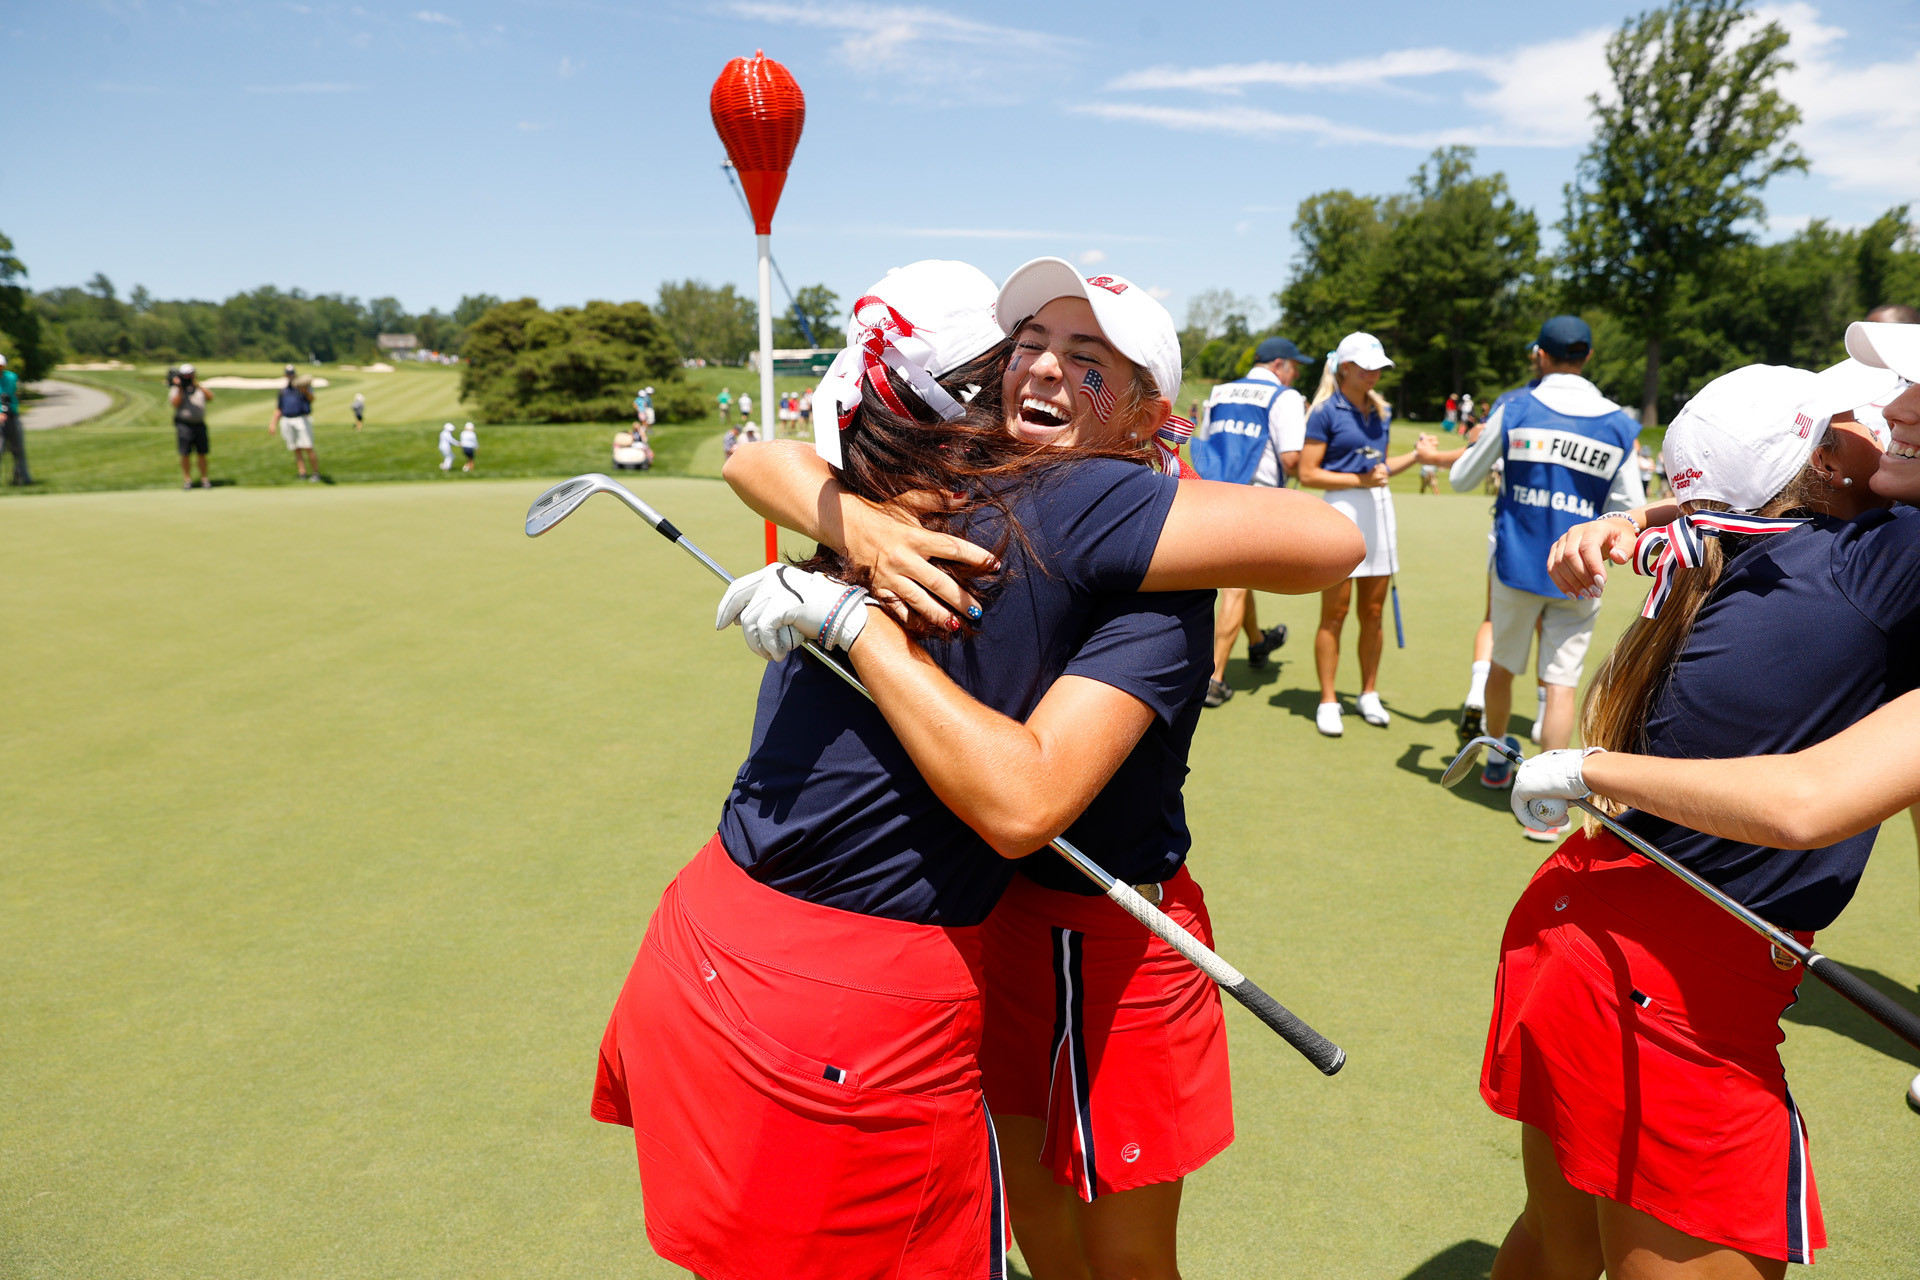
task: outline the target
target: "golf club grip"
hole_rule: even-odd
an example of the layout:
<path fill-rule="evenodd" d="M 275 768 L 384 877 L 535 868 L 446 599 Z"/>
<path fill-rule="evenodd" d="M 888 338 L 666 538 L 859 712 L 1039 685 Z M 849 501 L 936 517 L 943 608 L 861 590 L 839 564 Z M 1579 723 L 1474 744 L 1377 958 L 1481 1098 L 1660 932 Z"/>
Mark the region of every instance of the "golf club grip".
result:
<path fill-rule="evenodd" d="M 1815 951 L 1806 962 L 1808 970 L 1838 993 L 1861 1008 L 1876 1020 L 1914 1047 L 1920 1048 L 1920 1018 L 1838 963 Z"/>
<path fill-rule="evenodd" d="M 1275 1000 L 1249 978 L 1243 977 L 1240 983 L 1222 988 L 1291 1045 L 1324 1074 L 1330 1076 L 1338 1072 L 1347 1060 L 1344 1051 L 1324 1037 Z"/>

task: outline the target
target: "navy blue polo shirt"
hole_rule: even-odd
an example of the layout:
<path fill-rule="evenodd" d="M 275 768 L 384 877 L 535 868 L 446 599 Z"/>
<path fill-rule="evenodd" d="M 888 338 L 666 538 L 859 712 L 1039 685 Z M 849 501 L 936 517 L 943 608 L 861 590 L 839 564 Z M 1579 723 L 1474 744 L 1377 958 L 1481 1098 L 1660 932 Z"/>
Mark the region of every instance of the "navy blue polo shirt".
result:
<path fill-rule="evenodd" d="M 1653 700 L 1647 722 L 1648 754 L 1676 758 L 1737 757 L 1798 751 L 1845 729 L 1890 699 L 1920 686 L 1920 510 L 1869 511 L 1849 523 L 1822 518 L 1792 532 L 1726 543 L 1739 548 L 1700 614 L 1677 663 Z M 1802 851 L 1775 850 L 1708 836 L 1642 812 L 1629 811 L 1624 824 L 1773 923 L 1792 930 L 1817 930 L 1830 924 L 1851 899 L 1871 851 L 1878 828 L 1825 848 Z"/>
<path fill-rule="evenodd" d="M 1368 411 L 1363 414 L 1341 393 L 1337 391 L 1308 414 L 1304 439 L 1324 441 L 1327 447 L 1322 469 L 1335 472 L 1365 473 L 1384 460 L 1389 445 L 1389 425 L 1385 417 L 1369 403 Z M 1376 451 L 1370 458 L 1362 451 L 1368 449 Z"/>
<path fill-rule="evenodd" d="M 750 752 L 723 807 L 719 830 L 728 854 L 756 880 L 809 902 L 912 923 L 971 926 L 984 920 L 1014 873 L 1014 861 L 1003 858 L 947 809 L 929 787 L 876 708 L 805 654 L 769 666 L 761 685 Z M 1013 538 L 975 636 L 962 641 L 926 641 L 928 651 L 953 679 L 986 707 L 1024 721 L 1059 675 L 1070 674 L 1103 681 L 1140 699 L 1169 727 L 1189 707 L 1210 669 L 1208 645 L 1194 640 L 1210 633 L 1211 591 L 1133 596 L 1149 564 L 1178 483 L 1142 466 L 1110 459 L 1087 459 L 1056 466 L 1024 482 L 1009 502 L 1033 555 Z M 987 508 L 963 532 L 977 542 L 995 545 L 999 516 Z"/>
<path fill-rule="evenodd" d="M 283 416 L 306 416 L 311 410 L 311 402 L 296 389 L 289 385 L 280 390 L 278 398 L 278 409 Z"/>

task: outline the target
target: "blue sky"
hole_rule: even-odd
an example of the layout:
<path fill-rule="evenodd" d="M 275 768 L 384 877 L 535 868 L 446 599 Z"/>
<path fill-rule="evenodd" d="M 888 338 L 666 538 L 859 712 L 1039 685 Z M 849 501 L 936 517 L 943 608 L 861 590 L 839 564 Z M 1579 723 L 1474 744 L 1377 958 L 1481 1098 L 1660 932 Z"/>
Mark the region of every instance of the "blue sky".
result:
<path fill-rule="evenodd" d="M 892 5 L 810 0 L 627 3 L 617 0 L 111 2 L 0 5 L 8 107 L 0 222 L 41 289 L 107 272 L 124 294 L 139 282 L 161 297 L 219 297 L 264 283 L 446 307 L 472 291 L 558 303 L 652 297 L 660 280 L 688 276 L 752 286 L 752 230 L 717 167 L 724 154 L 707 117 L 708 89 L 726 60 L 762 48 L 789 66 L 808 96 L 808 123 L 775 225 L 775 252 L 794 287 L 823 280 L 847 299 L 892 265 L 928 256 L 967 258 L 997 277 L 1031 256 L 1052 252 L 1130 276 L 1181 312 L 1190 293 L 1216 287 L 1264 298 L 1285 281 L 1299 199 L 1336 185 L 1373 192 L 1398 189 L 1434 145 L 1466 142 L 1550 223 L 1588 131 L 1584 98 L 1603 84 L 1602 42 L 1642 1 L 1577 7 L 1398 3 L 1329 6 L 1058 4 Z M 1770 188 L 1774 236 L 1817 216 L 1859 224 L 1920 192 L 1920 6 L 1868 0 L 1764 7 L 1795 35 L 1787 90 L 1808 117 L 1797 135 L 1814 169 Z"/>

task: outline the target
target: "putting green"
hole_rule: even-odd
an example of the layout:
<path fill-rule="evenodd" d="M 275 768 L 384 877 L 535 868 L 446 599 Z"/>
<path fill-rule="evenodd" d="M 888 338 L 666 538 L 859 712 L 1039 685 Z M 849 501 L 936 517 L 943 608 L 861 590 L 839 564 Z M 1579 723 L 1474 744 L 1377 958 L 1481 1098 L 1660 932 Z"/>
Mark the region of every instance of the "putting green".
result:
<path fill-rule="evenodd" d="M 586 1117 L 598 1037 L 659 889 L 709 833 L 747 738 L 759 664 L 709 623 L 718 584 L 613 503 L 598 500 L 539 542 L 519 532 L 538 481 L 61 495 L 0 506 L 10 607 L 0 613 L 0 757 L 6 772 L 0 879 L 0 1274 L 28 1278 L 169 1275 L 306 1277 L 676 1275 L 646 1249 L 630 1135 Z M 1395 723 L 1324 741 L 1311 727 L 1310 601 L 1261 598 L 1261 618 L 1296 628 L 1274 671 L 1231 670 L 1240 696 L 1202 721 L 1187 795 L 1222 952 L 1347 1049 L 1351 1065 L 1328 1081 L 1230 1004 L 1239 1142 L 1190 1181 L 1183 1241 L 1190 1276 L 1453 1278 L 1480 1277 L 1521 1200 L 1515 1127 L 1485 1111 L 1474 1088 L 1501 922 L 1544 848 L 1523 840 L 1497 796 L 1438 788 L 1483 590 L 1485 500 L 1401 496 L 1407 650 L 1388 649 L 1382 686 Z M 1789 1017 L 1785 1058 L 1808 1123 L 1833 1245 L 1820 1262 L 1838 1280 L 1909 1273 L 1920 1226 L 1920 1122 L 1900 1102 L 1919 1057 L 1812 982 Z M 1822 944 L 1912 1004 L 1919 968 L 1913 835 L 1891 823 L 1857 901 Z M 726 564 L 753 564 L 761 528 L 716 482 L 647 478 L 636 486 Z M 1628 599 L 1609 602 L 1603 639 L 1632 614 Z"/>

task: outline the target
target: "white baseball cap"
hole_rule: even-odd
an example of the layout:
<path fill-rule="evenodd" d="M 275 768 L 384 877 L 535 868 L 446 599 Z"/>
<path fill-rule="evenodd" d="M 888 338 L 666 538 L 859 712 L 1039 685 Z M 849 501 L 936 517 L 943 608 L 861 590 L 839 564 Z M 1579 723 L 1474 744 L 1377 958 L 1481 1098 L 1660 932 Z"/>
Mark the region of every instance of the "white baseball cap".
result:
<path fill-rule="evenodd" d="M 4 353 L 0 353 L 0 367 L 5 367 L 8 362 Z"/>
<path fill-rule="evenodd" d="M 196 372 L 195 367 L 192 363 L 183 363 L 178 367 L 178 372 L 185 375 L 191 375 Z"/>
<path fill-rule="evenodd" d="M 1182 370 L 1179 342 L 1173 319 L 1162 304 L 1132 282 L 1118 275 L 1081 276 L 1073 265 L 1058 257 L 1041 257 L 1016 268 L 1000 289 L 994 311 L 1004 334 L 1058 297 L 1083 297 L 1089 302 L 1104 336 L 1124 357 L 1147 369 L 1161 395 L 1171 403 L 1179 394 Z"/>
<path fill-rule="evenodd" d="M 1372 335 L 1364 332 L 1356 331 L 1343 338 L 1333 354 L 1334 363 L 1354 363 L 1364 370 L 1377 370 L 1393 366 L 1393 362 L 1386 354 L 1380 341 Z"/>
<path fill-rule="evenodd" d="M 1834 415 L 1872 402 L 1892 386 L 1891 375 L 1848 359 L 1818 374 L 1790 366 L 1750 365 L 1712 380 L 1688 402 L 1668 430 L 1665 446 L 1670 485 L 1677 500 L 1720 500 L 1737 512 L 1754 513 L 1776 495 L 1804 469 Z"/>
<path fill-rule="evenodd" d="M 843 422 L 860 402 L 867 359 L 876 347 L 880 361 L 903 377 L 930 407 L 952 421 L 964 411 L 934 380 L 989 351 L 1004 337 L 993 319 L 994 286 L 989 277 L 968 263 L 948 260 L 924 260 L 894 269 L 863 293 L 850 309 L 846 347 L 836 355 L 815 394 L 833 407 L 831 413 L 816 414 L 814 431 L 816 452 L 833 466 L 844 465 L 840 438 Z"/>
<path fill-rule="evenodd" d="M 1920 325 L 1879 322 L 1852 322 L 1847 329 L 1844 342 L 1849 355 L 1862 364 L 1891 370 L 1910 383 L 1920 383 Z"/>

